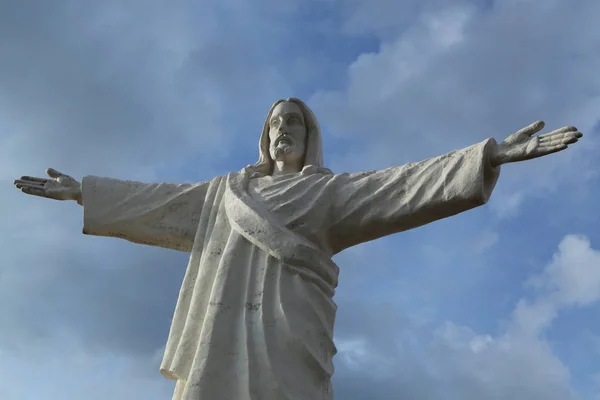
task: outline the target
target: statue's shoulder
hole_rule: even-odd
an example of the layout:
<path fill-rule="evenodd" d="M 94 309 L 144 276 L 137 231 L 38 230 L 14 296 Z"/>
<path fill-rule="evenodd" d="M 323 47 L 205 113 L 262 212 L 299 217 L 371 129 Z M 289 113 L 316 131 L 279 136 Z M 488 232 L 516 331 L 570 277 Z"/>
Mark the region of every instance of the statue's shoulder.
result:
<path fill-rule="evenodd" d="M 308 165 L 302 169 L 301 174 L 306 175 L 315 175 L 334 176 L 333 172 L 329 169 L 324 167 L 320 167 L 312 165 Z"/>

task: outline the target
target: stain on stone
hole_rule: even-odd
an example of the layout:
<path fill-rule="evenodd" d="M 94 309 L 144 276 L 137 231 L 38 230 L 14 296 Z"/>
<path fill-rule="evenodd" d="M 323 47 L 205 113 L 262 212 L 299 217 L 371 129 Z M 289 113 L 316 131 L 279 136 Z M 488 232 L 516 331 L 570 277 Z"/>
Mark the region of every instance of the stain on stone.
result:
<path fill-rule="evenodd" d="M 245 304 L 245 308 L 249 311 L 258 311 L 260 308 L 262 303 L 259 303 L 253 304 L 249 302 L 246 302 Z"/>

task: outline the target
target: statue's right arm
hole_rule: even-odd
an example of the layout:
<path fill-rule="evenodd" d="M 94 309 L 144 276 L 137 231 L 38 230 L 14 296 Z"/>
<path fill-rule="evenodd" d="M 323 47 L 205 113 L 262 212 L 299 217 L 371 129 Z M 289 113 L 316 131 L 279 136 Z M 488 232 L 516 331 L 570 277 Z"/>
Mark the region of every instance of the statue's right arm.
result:
<path fill-rule="evenodd" d="M 75 200 L 82 206 L 81 185 L 77 180 L 54 169 L 50 168 L 45 171 L 49 178 L 40 178 L 27 176 L 23 176 L 19 179 L 14 181 L 15 186 L 23 192 L 27 194 L 59 200 Z"/>
<path fill-rule="evenodd" d="M 190 251 L 199 221 L 209 181 L 191 184 L 144 183 L 97 177 L 84 177 L 81 183 L 71 177 L 49 168 L 47 172 L 49 179 L 24 176 L 14 182 L 16 187 L 26 194 L 60 200 L 74 200 L 83 206 L 83 233 L 90 235 L 116 237 L 138 243 L 185 251 Z"/>

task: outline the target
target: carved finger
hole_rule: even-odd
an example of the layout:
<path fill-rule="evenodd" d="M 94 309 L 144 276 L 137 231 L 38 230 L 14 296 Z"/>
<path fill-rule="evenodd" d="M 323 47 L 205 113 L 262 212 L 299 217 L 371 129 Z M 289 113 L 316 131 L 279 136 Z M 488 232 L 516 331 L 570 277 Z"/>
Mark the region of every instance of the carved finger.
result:
<path fill-rule="evenodd" d="M 567 126 L 563 127 L 553 131 L 546 134 L 540 135 L 540 138 L 558 134 L 568 133 L 573 132 L 577 132 L 577 128 L 573 126 Z"/>
<path fill-rule="evenodd" d="M 15 183 L 15 186 L 20 189 L 21 188 L 25 187 L 35 189 L 45 190 L 45 188 L 44 187 L 34 183 L 20 182 L 22 183 Z"/>
<path fill-rule="evenodd" d="M 544 128 L 545 124 L 543 121 L 537 121 L 532 124 L 524 128 L 523 128 L 516 132 L 517 135 L 524 134 L 530 136 L 538 132 Z"/>
<path fill-rule="evenodd" d="M 573 126 L 567 126 L 560 128 L 554 132 L 576 132 L 577 130 L 577 128 Z"/>
<path fill-rule="evenodd" d="M 560 133 L 549 135 L 544 135 L 544 137 L 540 136 L 539 144 L 549 144 L 549 145 L 553 144 L 562 143 L 569 144 L 577 142 L 579 138 L 583 136 L 580 132 L 569 132 L 565 133 Z"/>
<path fill-rule="evenodd" d="M 43 189 L 34 188 L 30 187 L 23 187 L 21 188 L 20 188 L 22 192 L 28 194 L 36 196 L 45 197 L 46 197 L 45 192 Z"/>
<path fill-rule="evenodd" d="M 60 177 L 65 176 L 64 174 L 59 171 L 52 168 L 49 168 L 46 170 L 46 174 L 52 178 L 56 178 L 55 179 Z"/>
<path fill-rule="evenodd" d="M 45 184 L 46 183 L 34 181 L 20 180 L 16 180 L 15 179 L 14 184 L 19 188 L 23 186 L 27 186 L 43 188 Z"/>
<path fill-rule="evenodd" d="M 562 133 L 559 134 L 555 134 L 549 135 L 550 134 L 540 135 L 539 138 L 539 143 L 542 144 L 548 144 L 553 142 L 562 140 L 562 138 L 566 135 Z"/>
<path fill-rule="evenodd" d="M 578 138 L 576 136 L 572 135 L 564 138 L 562 142 L 564 144 L 572 144 L 577 142 L 578 140 Z"/>
<path fill-rule="evenodd" d="M 42 182 L 44 183 L 48 181 L 48 179 L 44 178 L 33 177 L 29 176 L 23 176 L 19 179 L 21 180 L 37 182 Z"/>
<path fill-rule="evenodd" d="M 540 142 L 556 139 L 569 134 L 569 132 L 551 132 L 549 133 L 543 134 L 538 136 Z"/>

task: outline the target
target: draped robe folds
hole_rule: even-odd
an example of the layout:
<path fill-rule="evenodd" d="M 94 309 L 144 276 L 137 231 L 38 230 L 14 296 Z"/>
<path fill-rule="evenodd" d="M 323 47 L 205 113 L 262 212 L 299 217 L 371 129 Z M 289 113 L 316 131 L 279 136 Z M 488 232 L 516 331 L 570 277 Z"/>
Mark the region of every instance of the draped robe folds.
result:
<path fill-rule="evenodd" d="M 336 306 L 333 299 L 339 271 L 331 257 L 345 248 L 444 218 L 486 203 L 500 173 L 489 161 L 494 139 L 489 139 L 478 144 L 424 161 L 377 171 L 335 174 L 322 168 L 307 166 L 300 173 L 277 176 L 253 176 L 245 170 L 196 184 L 150 184 L 87 176 L 82 181 L 85 234 L 118 237 L 134 242 L 191 252 L 174 314 L 161 368 L 162 375 L 177 381 L 173 398 L 179 400 L 331 400 L 332 359 L 337 350 L 332 340 Z"/>

